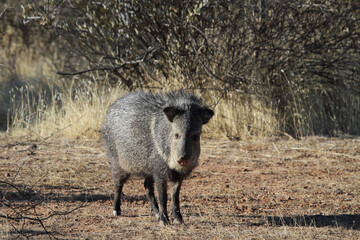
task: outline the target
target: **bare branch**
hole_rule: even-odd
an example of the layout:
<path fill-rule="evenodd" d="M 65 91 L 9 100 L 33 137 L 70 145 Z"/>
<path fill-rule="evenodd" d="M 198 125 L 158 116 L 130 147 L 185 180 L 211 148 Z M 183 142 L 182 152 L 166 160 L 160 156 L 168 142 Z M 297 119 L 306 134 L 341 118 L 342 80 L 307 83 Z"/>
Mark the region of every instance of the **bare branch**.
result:
<path fill-rule="evenodd" d="M 7 9 L 9 9 L 7 6 L 0 14 L 0 18 L 1 18 L 3 14 L 4 14 Z"/>

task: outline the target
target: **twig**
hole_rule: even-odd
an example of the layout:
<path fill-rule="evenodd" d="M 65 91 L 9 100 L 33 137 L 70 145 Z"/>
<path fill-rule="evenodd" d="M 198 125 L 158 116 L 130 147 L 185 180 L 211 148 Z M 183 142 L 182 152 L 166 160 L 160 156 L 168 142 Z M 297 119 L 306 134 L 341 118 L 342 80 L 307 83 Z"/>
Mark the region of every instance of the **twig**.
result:
<path fill-rule="evenodd" d="M 34 212 L 36 216 L 36 219 L 37 217 L 39 223 L 44 230 L 46 234 L 47 234 L 55 238 L 56 239 L 58 239 L 53 233 L 48 231 L 44 224 L 42 220 L 40 220 L 39 215 L 37 213 L 35 208 L 34 207 Z"/>
<path fill-rule="evenodd" d="M 276 151 L 280 154 L 280 152 L 274 143 L 272 143 Z"/>
<path fill-rule="evenodd" d="M 109 71 L 114 69 L 112 68 L 107 68 L 103 67 L 105 68 L 93 68 L 80 71 L 72 72 L 62 72 L 60 71 L 56 73 L 64 76 L 69 76 L 80 75 L 88 72 L 95 71 Z"/>
<path fill-rule="evenodd" d="M 0 19 L 2 16 L 9 7 L 6 7 L 0 14 Z"/>
<path fill-rule="evenodd" d="M 23 195 L 22 191 L 12 183 L 7 181 L 0 181 L 0 184 L 3 184 L 8 185 L 13 188 L 22 195 Z"/>
<path fill-rule="evenodd" d="M 0 64 L 0 67 L 4 67 L 9 68 L 8 66 L 4 64 Z M 2 32 L 1 35 L 3 34 Z"/>
<path fill-rule="evenodd" d="M 122 61 L 122 64 L 117 66 L 107 67 L 97 67 L 84 70 L 80 71 L 72 72 L 58 72 L 56 73 L 62 75 L 67 76 L 80 75 L 88 72 L 95 71 L 114 71 L 125 67 L 128 65 L 136 65 L 143 62 L 147 61 L 147 58 L 153 54 L 156 50 L 156 48 L 152 47 L 150 48 L 149 48 L 145 54 L 141 59 L 130 61 L 124 61 L 123 59 L 119 59 Z"/>
<path fill-rule="evenodd" d="M 18 217 L 13 217 L 3 213 L 0 214 L 0 218 L 11 219 L 9 220 L 17 221 L 17 222 L 21 220 L 41 221 L 43 221 L 47 220 L 52 217 L 57 216 L 62 216 L 70 214 L 79 209 L 84 207 L 84 204 L 81 205 L 76 207 L 68 211 L 64 212 L 56 212 L 48 215 L 48 216 L 41 218 L 36 214 L 37 216 L 36 218 L 27 216 L 24 216 L 23 213 L 14 211 Z M 35 209 L 35 207 L 40 204 L 38 203 L 31 207 Z"/>
<path fill-rule="evenodd" d="M 36 211 L 36 206 L 40 205 L 41 202 L 39 202 L 22 211 L 17 211 L 17 209 L 7 205 L 6 206 L 14 212 L 15 217 L 0 211 L 0 218 L 3 218 L 7 220 L 17 233 L 29 239 L 29 235 L 25 235 L 27 234 L 21 229 L 24 229 L 25 221 L 27 220 L 31 221 L 38 222 L 44 230 L 44 234 L 45 234 L 52 237 L 56 239 L 59 239 L 54 235 L 57 234 L 63 235 L 61 234 L 53 231 L 49 231 L 44 224 L 44 220 L 45 221 L 52 217 L 57 216 L 62 216 L 67 215 L 85 206 L 82 204 L 68 211 L 62 212 L 54 212 L 50 214 L 45 217 L 41 217 Z M 12 222 L 12 221 L 19 222 L 22 220 L 23 221 L 23 225 L 21 228 L 17 228 Z M 36 217 L 33 217 L 26 215 L 29 210 L 31 210 L 32 208 Z M 4 200 L 0 200 L 1 203 L 4 203 Z M 37 235 L 39 234 L 34 234 Z"/>

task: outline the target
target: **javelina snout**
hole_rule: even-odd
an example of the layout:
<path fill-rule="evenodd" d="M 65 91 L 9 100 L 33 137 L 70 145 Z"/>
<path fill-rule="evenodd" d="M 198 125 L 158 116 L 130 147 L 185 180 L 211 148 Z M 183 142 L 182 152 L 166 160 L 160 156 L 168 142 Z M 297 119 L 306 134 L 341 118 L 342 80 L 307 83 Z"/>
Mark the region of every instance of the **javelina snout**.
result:
<path fill-rule="evenodd" d="M 121 195 L 123 185 L 131 174 L 145 178 L 144 186 L 147 198 L 153 211 L 162 224 L 169 223 L 166 204 L 167 200 L 167 183 L 171 185 L 172 213 L 175 222 L 183 223 L 179 205 L 179 195 L 182 182 L 197 165 L 200 152 L 200 138 L 202 125 L 207 123 L 213 115 L 213 111 L 202 106 L 201 101 L 194 95 L 182 91 L 162 94 L 154 94 L 142 92 L 131 93 L 119 99 L 109 108 L 101 130 L 104 143 L 108 154 L 110 166 L 115 187 L 114 208 L 114 215 L 120 215 Z M 159 205 L 154 194 L 154 185 L 157 189 Z"/>

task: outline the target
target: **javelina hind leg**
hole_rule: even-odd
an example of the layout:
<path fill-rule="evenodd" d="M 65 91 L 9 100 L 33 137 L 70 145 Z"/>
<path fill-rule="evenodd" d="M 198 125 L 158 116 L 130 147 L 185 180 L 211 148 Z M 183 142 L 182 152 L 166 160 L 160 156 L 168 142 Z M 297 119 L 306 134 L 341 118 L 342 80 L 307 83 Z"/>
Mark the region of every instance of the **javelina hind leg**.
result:
<path fill-rule="evenodd" d="M 121 198 L 123 186 L 127 179 L 128 179 L 129 175 L 125 174 L 122 174 L 119 172 L 113 174 L 113 178 L 115 187 L 114 204 L 114 208 L 113 215 L 116 216 L 120 216 L 121 214 Z"/>
<path fill-rule="evenodd" d="M 150 178 L 146 178 L 144 184 L 146 195 L 147 198 L 150 203 L 151 211 L 154 211 L 155 214 L 156 216 L 158 220 L 160 216 L 159 213 L 158 205 L 154 194 L 154 181 L 152 177 L 148 177 Z"/>
<path fill-rule="evenodd" d="M 171 193 L 172 207 L 171 211 L 174 218 L 174 223 L 180 224 L 184 223 L 183 222 L 182 216 L 180 212 L 179 199 L 180 190 L 182 182 L 182 180 L 179 180 L 175 182 L 170 182 L 171 186 Z"/>

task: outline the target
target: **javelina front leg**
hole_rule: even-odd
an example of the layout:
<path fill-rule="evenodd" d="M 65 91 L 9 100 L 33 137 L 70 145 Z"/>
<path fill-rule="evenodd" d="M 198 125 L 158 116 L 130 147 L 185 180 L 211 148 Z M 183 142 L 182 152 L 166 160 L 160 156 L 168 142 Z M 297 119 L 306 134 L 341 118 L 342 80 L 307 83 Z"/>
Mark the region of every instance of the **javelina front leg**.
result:
<path fill-rule="evenodd" d="M 156 216 L 158 220 L 160 216 L 159 213 L 158 205 L 154 194 L 154 181 L 152 177 L 148 177 L 150 178 L 146 178 L 144 184 L 146 195 L 147 198 L 150 203 L 151 211 L 154 211 L 155 214 Z"/>
<path fill-rule="evenodd" d="M 159 200 L 159 219 L 161 224 L 165 225 L 169 224 L 169 220 L 167 212 L 167 185 L 166 180 L 160 179 L 155 179 L 155 183 L 158 194 Z"/>
<path fill-rule="evenodd" d="M 171 182 L 171 193 L 172 207 L 171 211 L 174 218 L 174 223 L 181 224 L 183 223 L 182 214 L 181 216 L 180 210 L 180 206 L 179 197 L 182 180 L 179 180 L 175 182 Z"/>

